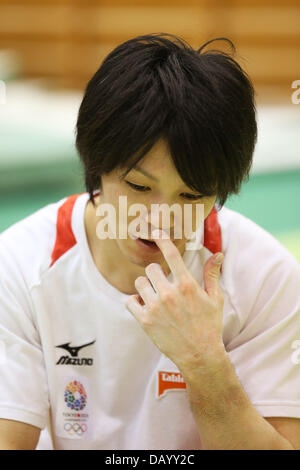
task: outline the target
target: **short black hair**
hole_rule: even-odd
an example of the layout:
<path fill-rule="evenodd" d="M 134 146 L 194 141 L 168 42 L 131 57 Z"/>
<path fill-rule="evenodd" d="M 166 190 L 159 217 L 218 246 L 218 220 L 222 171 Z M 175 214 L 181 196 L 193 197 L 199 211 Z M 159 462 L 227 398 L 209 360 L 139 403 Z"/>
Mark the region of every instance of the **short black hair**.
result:
<path fill-rule="evenodd" d="M 87 84 L 79 110 L 76 127 L 76 148 L 83 164 L 86 189 L 93 204 L 95 191 L 101 189 L 101 174 L 107 174 L 117 168 L 126 168 L 126 175 L 160 138 L 165 138 L 173 161 L 180 176 L 188 187 L 206 196 L 216 195 L 220 210 L 230 194 L 238 194 L 243 181 L 248 180 L 257 136 L 256 112 L 253 86 L 247 74 L 230 54 L 220 50 L 203 50 L 209 43 L 219 40 L 227 41 L 235 53 L 235 47 L 229 38 L 216 38 L 206 42 L 196 51 L 183 38 L 166 33 L 155 33 L 136 37 L 117 46 L 104 60 L 94 75 Z"/>

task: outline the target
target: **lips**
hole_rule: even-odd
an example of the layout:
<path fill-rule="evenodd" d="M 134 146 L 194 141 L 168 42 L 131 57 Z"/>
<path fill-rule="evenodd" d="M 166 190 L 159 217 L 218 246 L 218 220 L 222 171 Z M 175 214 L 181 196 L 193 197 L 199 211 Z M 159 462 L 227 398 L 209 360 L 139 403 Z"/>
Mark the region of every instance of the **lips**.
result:
<path fill-rule="evenodd" d="M 156 240 L 154 239 L 146 239 L 138 238 L 141 240 L 147 242 L 155 243 L 157 246 Z M 175 245 L 176 241 L 171 239 L 171 240 Z"/>
<path fill-rule="evenodd" d="M 139 239 L 145 241 L 154 242 L 155 244 L 155 240 L 153 239 L 147 239 L 139 237 L 136 236 L 132 234 L 132 236 L 131 234 L 132 238 L 136 240 L 137 239 Z"/>
<path fill-rule="evenodd" d="M 139 239 L 147 242 L 151 242 L 157 244 L 156 241 L 156 239 L 147 239 L 139 237 L 136 236 L 132 234 L 131 237 L 135 240 Z M 170 240 L 174 243 L 176 243 L 176 241 L 172 239 Z"/>
<path fill-rule="evenodd" d="M 149 239 L 138 238 L 144 242 L 149 243 L 156 244 L 157 245 L 155 240 Z"/>
<path fill-rule="evenodd" d="M 137 238 L 135 241 L 144 251 L 145 252 L 154 253 L 158 253 L 160 250 L 158 246 L 155 242 L 151 242 L 146 239 Z"/>

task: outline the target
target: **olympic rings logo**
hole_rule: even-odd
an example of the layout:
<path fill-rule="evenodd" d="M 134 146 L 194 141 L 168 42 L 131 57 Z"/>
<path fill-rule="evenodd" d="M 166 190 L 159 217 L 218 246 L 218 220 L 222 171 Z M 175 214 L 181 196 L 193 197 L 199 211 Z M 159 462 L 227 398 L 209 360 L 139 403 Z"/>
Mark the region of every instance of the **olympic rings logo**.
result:
<path fill-rule="evenodd" d="M 81 425 L 78 423 L 70 424 L 72 423 L 65 423 L 64 428 L 65 432 L 66 431 L 70 434 L 75 434 L 82 435 L 87 429 L 87 425 L 83 423 Z"/>

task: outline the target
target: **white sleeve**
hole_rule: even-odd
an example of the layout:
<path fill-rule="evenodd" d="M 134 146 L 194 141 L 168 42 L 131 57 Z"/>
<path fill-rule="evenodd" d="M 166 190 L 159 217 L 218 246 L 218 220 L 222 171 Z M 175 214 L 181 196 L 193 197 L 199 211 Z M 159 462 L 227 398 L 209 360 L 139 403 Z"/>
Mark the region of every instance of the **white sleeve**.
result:
<path fill-rule="evenodd" d="M 49 407 L 48 390 L 43 353 L 38 332 L 33 321 L 31 299 L 25 279 L 17 260 L 14 258 L 10 244 L 4 242 L 0 236 L 0 418 L 15 420 L 33 425 L 42 429 L 46 427 Z"/>
<path fill-rule="evenodd" d="M 235 251 L 234 275 L 229 282 L 230 297 L 240 319 L 240 332 L 225 346 L 238 377 L 246 393 L 256 410 L 264 417 L 291 417 L 300 418 L 300 265 L 290 253 L 272 236 L 255 225 L 251 223 L 242 235 L 245 243 L 245 249 L 239 253 Z"/>

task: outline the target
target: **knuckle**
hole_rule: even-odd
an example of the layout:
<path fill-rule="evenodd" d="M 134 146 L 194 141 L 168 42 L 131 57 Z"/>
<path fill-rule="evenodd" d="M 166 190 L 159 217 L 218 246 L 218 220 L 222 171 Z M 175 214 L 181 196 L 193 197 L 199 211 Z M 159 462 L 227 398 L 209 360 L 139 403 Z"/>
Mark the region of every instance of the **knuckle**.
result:
<path fill-rule="evenodd" d="M 179 291 L 184 294 L 194 292 L 195 288 L 195 287 L 194 283 L 189 280 L 181 280 L 178 286 Z"/>
<path fill-rule="evenodd" d="M 150 318 L 146 316 L 145 316 L 141 319 L 141 323 L 142 327 L 151 327 L 153 324 L 153 320 Z"/>
<path fill-rule="evenodd" d="M 150 310 L 151 315 L 155 316 L 159 314 L 160 310 L 159 305 L 156 303 L 152 304 L 149 308 L 149 312 Z"/>
<path fill-rule="evenodd" d="M 212 270 L 207 273 L 207 277 L 213 280 L 217 280 L 219 279 L 219 275 L 216 271 Z"/>
<path fill-rule="evenodd" d="M 163 303 L 169 303 L 173 301 L 174 296 L 172 292 L 168 291 L 165 291 L 161 293 L 160 298 Z"/>

